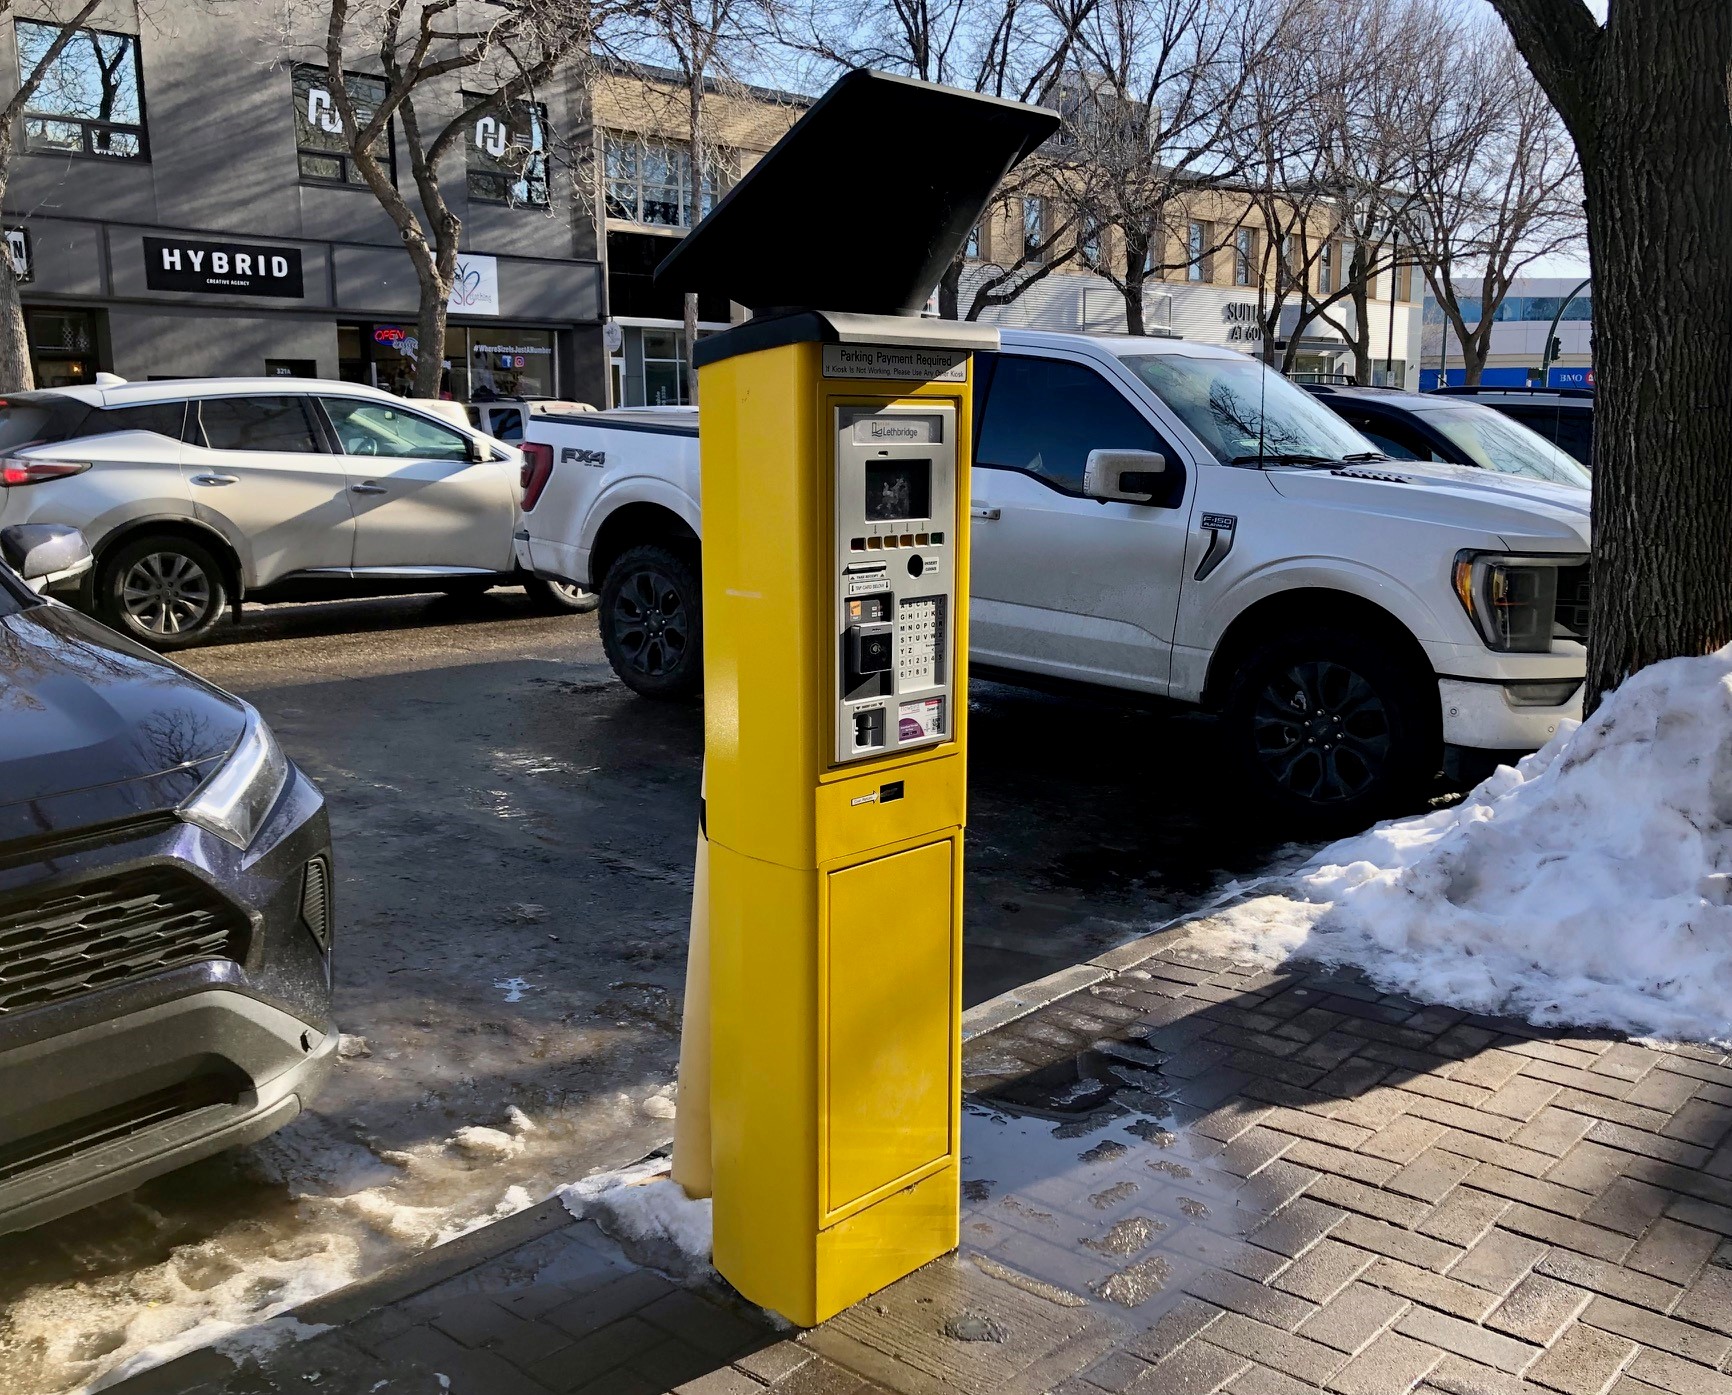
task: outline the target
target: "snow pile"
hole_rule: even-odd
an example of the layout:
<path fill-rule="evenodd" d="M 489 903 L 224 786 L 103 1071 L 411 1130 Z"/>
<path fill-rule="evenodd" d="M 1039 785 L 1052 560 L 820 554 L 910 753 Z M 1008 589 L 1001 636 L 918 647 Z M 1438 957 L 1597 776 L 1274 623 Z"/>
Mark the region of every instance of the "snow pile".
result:
<path fill-rule="evenodd" d="M 1286 894 L 1258 897 L 1191 927 L 1190 942 L 1207 951 L 1269 963 L 1295 957 L 1361 965 L 1377 985 L 1428 1001 L 1556 1025 L 1600 1025 L 1640 1036 L 1732 1043 L 1732 645 L 1713 655 L 1659 663 L 1630 677 L 1585 724 L 1569 728 L 1514 768 L 1502 767 L 1455 808 L 1390 823 L 1328 847 L 1294 878 Z"/>
<path fill-rule="evenodd" d="M 710 1199 L 692 1200 L 668 1174 L 668 1162 L 654 1159 L 615 1172 L 599 1174 L 560 1188 L 557 1194 L 575 1219 L 592 1219 L 635 1260 L 687 1283 L 704 1283 L 714 1277 L 710 1262 L 713 1247 L 712 1206 Z"/>

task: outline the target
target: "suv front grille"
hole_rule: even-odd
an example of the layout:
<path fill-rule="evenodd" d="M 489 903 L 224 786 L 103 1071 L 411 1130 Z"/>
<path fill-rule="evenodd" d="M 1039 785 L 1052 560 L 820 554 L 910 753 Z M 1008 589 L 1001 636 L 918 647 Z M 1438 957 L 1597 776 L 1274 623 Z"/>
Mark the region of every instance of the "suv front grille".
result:
<path fill-rule="evenodd" d="M 1591 609 L 1591 564 L 1583 563 L 1576 566 L 1560 568 L 1558 572 L 1558 591 L 1554 614 L 1554 634 L 1587 642 Z"/>
<path fill-rule="evenodd" d="M 0 900 L 0 1017 L 102 988 L 130 982 L 197 961 L 242 957 L 247 924 L 242 914 L 201 881 L 171 868 L 155 868 L 81 882 L 46 895 Z"/>

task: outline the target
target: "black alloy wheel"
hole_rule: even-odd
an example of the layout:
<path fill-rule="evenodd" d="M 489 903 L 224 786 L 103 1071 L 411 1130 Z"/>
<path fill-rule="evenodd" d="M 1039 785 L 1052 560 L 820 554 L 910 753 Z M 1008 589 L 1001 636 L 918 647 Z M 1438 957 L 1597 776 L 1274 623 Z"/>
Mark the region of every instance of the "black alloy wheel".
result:
<path fill-rule="evenodd" d="M 1389 711 L 1377 691 L 1362 675 L 1338 663 L 1319 660 L 1295 664 L 1269 677 L 1257 698 L 1254 722 L 1257 756 L 1275 784 L 1297 798 L 1325 805 L 1362 798 L 1387 765 L 1393 741 Z"/>
<path fill-rule="evenodd" d="M 614 670 L 624 683 L 642 695 L 660 698 L 680 697 L 697 690 L 702 678 L 701 635 L 701 598 L 696 570 L 680 555 L 661 545 L 641 545 L 622 554 L 609 569 L 602 591 L 600 618 L 604 648 Z"/>
<path fill-rule="evenodd" d="M 1387 814 L 1416 812 L 1426 784 L 1441 768 L 1441 722 L 1435 677 L 1404 657 L 1385 636 L 1333 628 L 1316 628 L 1268 638 L 1247 653 L 1239 667 L 1223 713 L 1229 747 L 1243 782 L 1280 821 L 1319 832 L 1355 830 Z"/>

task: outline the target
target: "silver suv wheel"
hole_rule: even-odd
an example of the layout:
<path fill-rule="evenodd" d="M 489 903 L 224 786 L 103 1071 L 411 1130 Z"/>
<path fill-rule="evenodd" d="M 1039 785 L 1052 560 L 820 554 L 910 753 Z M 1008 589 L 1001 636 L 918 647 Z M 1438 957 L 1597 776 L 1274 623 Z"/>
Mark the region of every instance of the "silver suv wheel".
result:
<path fill-rule="evenodd" d="M 204 618 L 211 604 L 212 582 L 192 558 L 177 552 L 152 552 L 138 558 L 127 571 L 121 585 L 121 601 L 133 624 L 154 636 L 172 637 L 194 627 Z"/>

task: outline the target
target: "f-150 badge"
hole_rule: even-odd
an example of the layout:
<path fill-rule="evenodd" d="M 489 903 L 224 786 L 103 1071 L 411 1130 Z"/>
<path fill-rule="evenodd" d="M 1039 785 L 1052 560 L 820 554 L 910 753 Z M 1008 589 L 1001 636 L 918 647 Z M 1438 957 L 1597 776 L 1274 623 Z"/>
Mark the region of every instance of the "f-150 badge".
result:
<path fill-rule="evenodd" d="M 1207 578 L 1220 564 L 1232 549 L 1236 531 L 1237 516 L 1218 513 L 1205 513 L 1201 515 L 1201 527 L 1210 534 L 1209 542 L 1194 575 L 1194 580 L 1201 581 Z"/>

